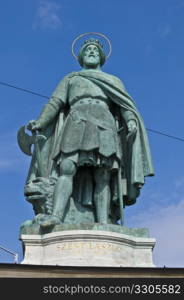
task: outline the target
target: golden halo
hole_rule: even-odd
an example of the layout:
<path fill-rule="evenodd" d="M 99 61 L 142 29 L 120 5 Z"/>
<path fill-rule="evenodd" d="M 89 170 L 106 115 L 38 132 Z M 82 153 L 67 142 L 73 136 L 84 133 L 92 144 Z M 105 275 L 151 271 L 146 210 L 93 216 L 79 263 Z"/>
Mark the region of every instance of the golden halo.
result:
<path fill-rule="evenodd" d="M 110 41 L 108 37 L 103 34 L 94 32 L 87 32 L 89 33 L 85 33 L 80 35 L 75 38 L 72 44 L 72 54 L 77 60 L 78 58 L 78 57 L 75 53 L 74 48 L 77 41 L 83 37 L 87 35 L 96 35 L 102 37 L 107 41 L 109 48 L 109 52 L 107 56 L 106 57 L 107 60 L 110 56 L 112 52 L 112 46 Z"/>

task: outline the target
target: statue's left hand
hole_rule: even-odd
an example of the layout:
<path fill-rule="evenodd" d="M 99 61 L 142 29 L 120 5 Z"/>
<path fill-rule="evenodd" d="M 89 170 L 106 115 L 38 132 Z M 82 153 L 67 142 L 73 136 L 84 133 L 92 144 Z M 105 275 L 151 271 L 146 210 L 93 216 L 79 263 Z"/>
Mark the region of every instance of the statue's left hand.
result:
<path fill-rule="evenodd" d="M 136 121 L 132 119 L 133 120 L 129 120 L 127 124 L 128 129 L 128 133 L 131 133 L 137 131 L 137 125 Z"/>
<path fill-rule="evenodd" d="M 134 142 L 136 136 L 137 130 L 137 125 L 135 120 L 129 120 L 127 124 L 128 130 L 127 138 L 127 142 L 131 144 Z"/>

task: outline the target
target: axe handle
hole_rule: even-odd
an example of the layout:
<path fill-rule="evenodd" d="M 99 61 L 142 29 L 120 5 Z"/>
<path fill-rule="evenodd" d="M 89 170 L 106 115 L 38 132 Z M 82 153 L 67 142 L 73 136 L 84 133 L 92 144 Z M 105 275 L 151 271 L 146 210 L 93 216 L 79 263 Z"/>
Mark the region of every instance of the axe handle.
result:
<path fill-rule="evenodd" d="M 34 136 L 35 144 L 34 142 L 35 149 L 35 153 L 38 169 L 38 176 L 41 177 L 45 177 L 45 175 L 43 163 L 40 147 L 38 137 L 37 138 L 38 133 L 36 131 L 32 131 L 32 135 Z"/>

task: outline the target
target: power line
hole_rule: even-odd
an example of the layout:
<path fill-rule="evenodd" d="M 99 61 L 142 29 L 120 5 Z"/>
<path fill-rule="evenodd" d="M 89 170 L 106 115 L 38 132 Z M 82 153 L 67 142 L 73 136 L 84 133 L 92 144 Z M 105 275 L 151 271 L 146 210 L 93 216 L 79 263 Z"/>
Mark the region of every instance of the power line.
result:
<path fill-rule="evenodd" d="M 43 98 L 50 99 L 50 97 L 36 92 L 28 89 L 23 88 L 16 86 L 13 85 L 5 82 L 0 81 L 0 85 L 1 85 L 12 88 L 16 89 L 20 91 L 32 94 Z M 157 134 L 165 136 L 171 138 L 184 142 L 184 139 L 179 137 L 178 137 L 165 133 L 152 129 L 146 128 L 146 130 Z M 56 97 L 54 98 L 58 98 L 58 99 L 60 98 Z"/>
<path fill-rule="evenodd" d="M 3 82 L 0 81 L 0 84 L 5 86 L 13 88 L 21 91 L 29 93 L 34 95 L 48 99 L 50 99 L 50 97 L 46 96 L 36 92 L 26 89 L 15 86 L 7 83 Z"/>
<path fill-rule="evenodd" d="M 18 254 L 14 252 L 13 251 L 6 248 L 0 245 L 0 249 L 1 249 L 6 252 L 14 256 L 14 263 L 16 263 L 17 265 L 18 261 Z"/>
<path fill-rule="evenodd" d="M 184 139 L 182 138 L 167 134 L 156 130 L 146 128 L 148 131 L 158 134 L 171 138 L 184 142 Z"/>

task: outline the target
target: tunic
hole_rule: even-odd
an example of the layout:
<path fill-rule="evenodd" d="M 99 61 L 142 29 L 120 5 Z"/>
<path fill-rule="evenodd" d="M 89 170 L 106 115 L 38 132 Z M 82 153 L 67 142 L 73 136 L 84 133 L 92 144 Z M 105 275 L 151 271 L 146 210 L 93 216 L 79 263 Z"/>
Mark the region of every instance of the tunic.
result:
<path fill-rule="evenodd" d="M 121 81 L 116 77 L 106 73 L 93 70 L 89 71 L 74 72 L 69 74 L 59 83 L 49 101 L 44 108 L 38 120 L 43 128 L 42 133 L 47 138 L 42 147 L 42 156 L 45 164 L 46 176 L 56 177 L 60 176 L 60 169 L 58 165 L 63 158 L 67 157 L 75 162 L 78 166 L 88 164 L 94 166 L 103 166 L 113 168 L 115 162 L 117 167 L 122 166 L 121 178 L 126 179 L 126 196 L 124 200 L 125 205 L 129 205 L 134 204 L 140 192 L 140 187 L 144 185 L 146 176 L 153 176 L 154 172 L 146 129 L 141 116 L 138 111 L 132 98 L 126 91 Z M 37 161 L 34 154 L 27 180 L 34 179 L 37 175 Z M 137 128 L 136 132 L 128 133 L 127 127 L 129 120 L 133 120 L 137 123 Z M 117 133 L 116 122 L 118 123 L 118 128 L 125 128 Z M 113 178 L 117 172 L 111 172 Z M 117 179 L 114 184 L 117 188 Z"/>
<path fill-rule="evenodd" d="M 114 118 L 110 110 L 111 106 L 111 102 L 101 88 L 97 87 L 94 83 L 82 77 L 75 76 L 70 79 L 68 89 L 68 95 L 65 104 L 69 104 L 70 108 L 69 113 L 65 121 L 60 146 L 60 154 L 57 158 L 58 164 L 65 156 L 81 166 L 87 165 L 111 167 L 115 167 L 115 158 L 120 158 L 120 150 L 118 146 L 118 139 L 116 125 Z"/>

